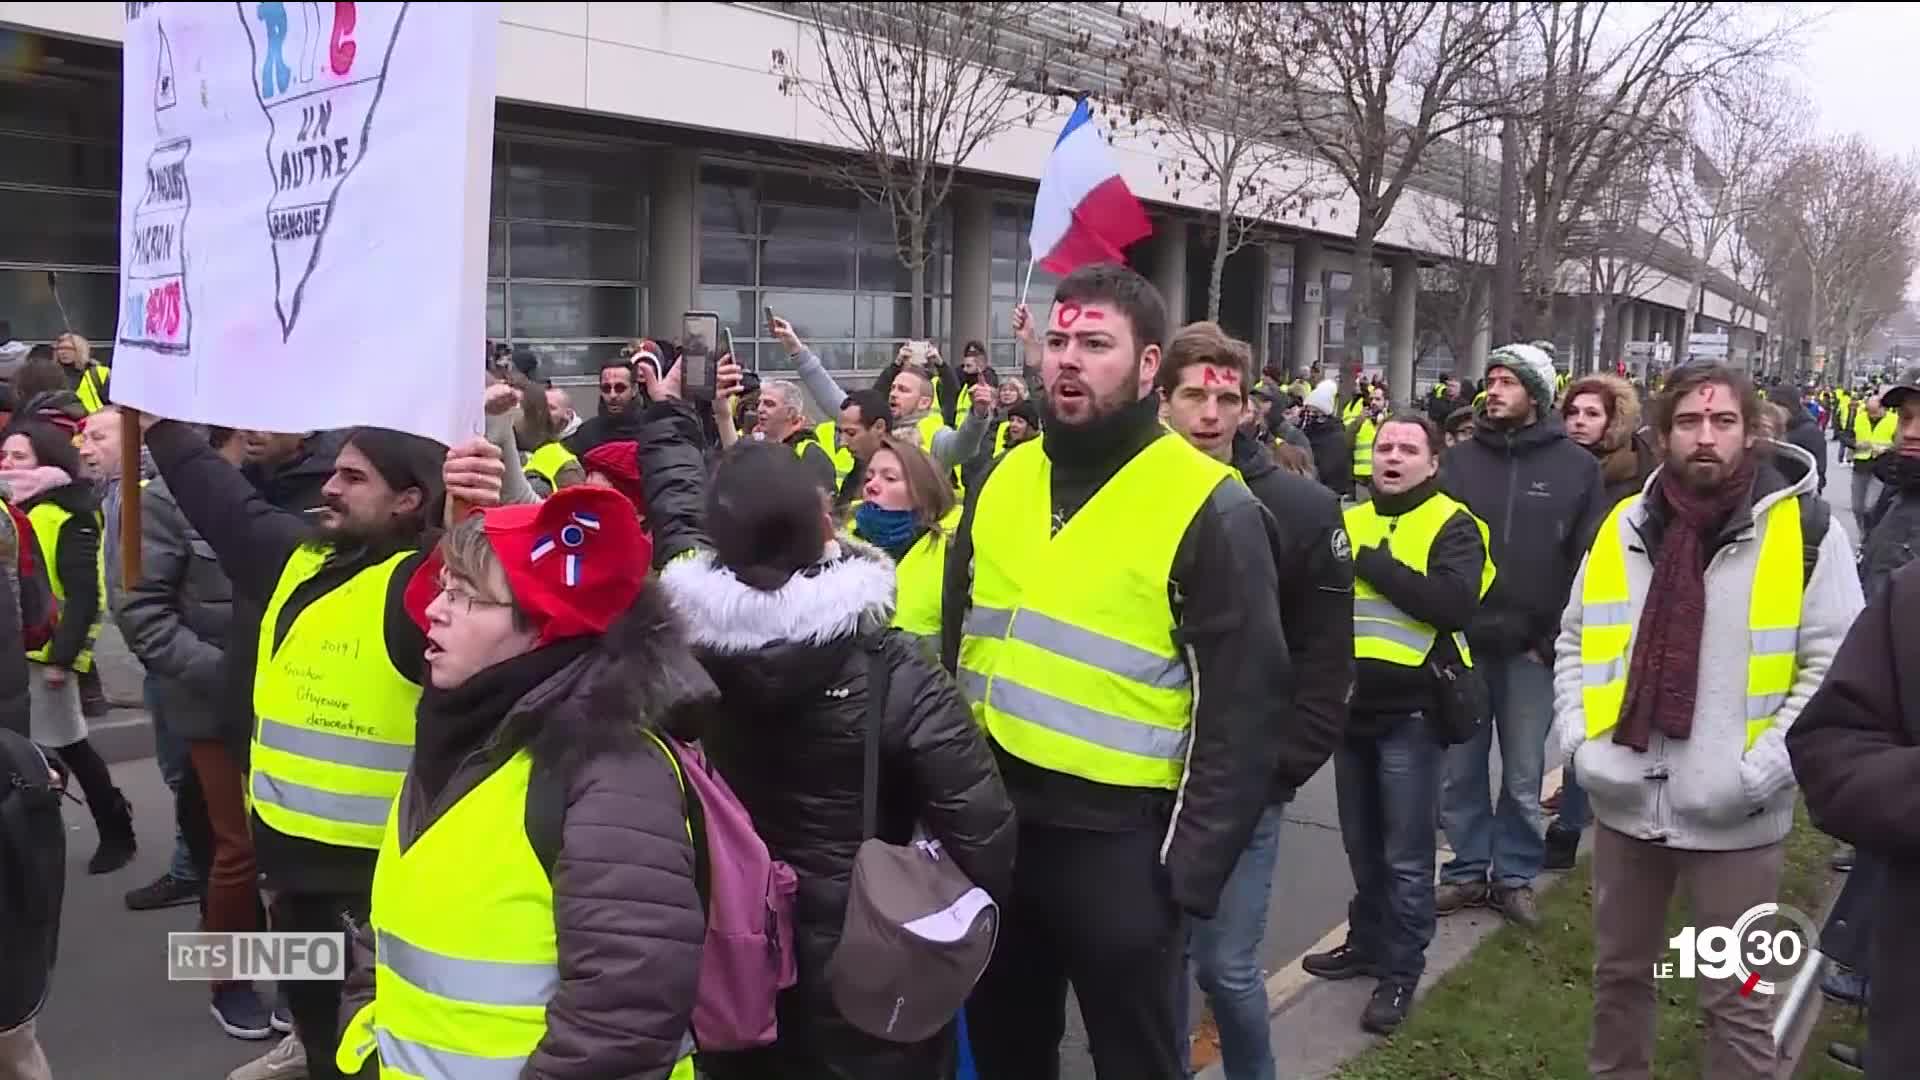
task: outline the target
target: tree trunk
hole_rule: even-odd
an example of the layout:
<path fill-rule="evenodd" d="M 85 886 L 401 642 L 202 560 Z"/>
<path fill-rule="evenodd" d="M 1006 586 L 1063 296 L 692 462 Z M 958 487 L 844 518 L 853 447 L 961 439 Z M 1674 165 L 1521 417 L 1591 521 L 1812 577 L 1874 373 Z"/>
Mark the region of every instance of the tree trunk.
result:
<path fill-rule="evenodd" d="M 1229 253 L 1228 249 L 1232 214 L 1223 210 L 1218 214 L 1215 247 L 1210 269 L 1207 299 L 1207 320 L 1219 323 L 1224 269 Z"/>
<path fill-rule="evenodd" d="M 1687 306 L 1683 316 L 1681 340 L 1678 344 L 1681 349 L 1686 348 L 1692 334 L 1697 330 L 1699 317 L 1704 305 L 1704 290 L 1707 273 L 1706 258 L 1703 254 L 1695 260 L 1694 271 L 1689 286 Z"/>
<path fill-rule="evenodd" d="M 1496 226 L 1496 269 L 1490 302 L 1492 339 L 1498 344 L 1510 340 L 1514 323 L 1514 303 L 1519 287 L 1519 251 L 1518 235 L 1520 224 L 1519 174 L 1520 142 L 1517 121 L 1508 117 L 1501 126 L 1501 163 Z"/>
<path fill-rule="evenodd" d="M 1363 206 L 1358 216 L 1351 270 L 1353 285 L 1348 300 L 1346 357 L 1342 364 L 1339 379 L 1339 401 L 1343 404 L 1352 398 L 1355 392 L 1359 373 L 1365 362 L 1367 345 L 1374 345 L 1379 356 L 1377 321 L 1374 316 L 1375 282 L 1374 254 L 1377 229 L 1374 223 L 1378 216 Z M 1389 387 L 1390 395 L 1402 388 Z M 1412 387 L 1404 388 L 1410 396 Z"/>
<path fill-rule="evenodd" d="M 910 238 L 912 311 L 910 316 L 911 336 L 915 339 L 924 339 L 928 337 L 926 313 L 926 267 L 927 262 L 926 239 L 926 224 L 923 216 L 916 214 L 911 224 Z"/>

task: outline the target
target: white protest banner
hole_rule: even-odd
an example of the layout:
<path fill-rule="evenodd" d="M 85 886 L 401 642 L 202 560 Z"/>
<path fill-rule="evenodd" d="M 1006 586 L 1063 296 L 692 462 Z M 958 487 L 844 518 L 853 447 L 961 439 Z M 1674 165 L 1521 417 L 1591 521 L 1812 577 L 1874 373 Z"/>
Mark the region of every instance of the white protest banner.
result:
<path fill-rule="evenodd" d="M 498 11 L 497 3 L 128 3 L 124 53 L 121 305 L 111 388 L 114 401 L 162 416 L 229 427 L 294 432 L 367 424 L 453 442 L 481 430 L 487 240 Z"/>

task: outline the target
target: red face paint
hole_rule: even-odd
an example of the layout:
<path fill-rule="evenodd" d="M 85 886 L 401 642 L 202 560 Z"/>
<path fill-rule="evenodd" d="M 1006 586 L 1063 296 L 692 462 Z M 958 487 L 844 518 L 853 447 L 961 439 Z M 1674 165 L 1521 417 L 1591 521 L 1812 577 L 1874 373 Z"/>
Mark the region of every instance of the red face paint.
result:
<path fill-rule="evenodd" d="M 1205 386 L 1224 385 L 1237 385 L 1239 381 L 1239 373 L 1236 369 L 1221 368 L 1208 364 L 1202 366 L 1202 381 Z"/>
<path fill-rule="evenodd" d="M 1070 328 L 1080 319 L 1083 313 L 1083 309 L 1079 303 L 1069 301 L 1061 304 L 1055 309 L 1054 318 L 1057 326 L 1062 329 Z"/>
<path fill-rule="evenodd" d="M 1104 313 L 1096 309 L 1085 309 L 1081 314 L 1089 321 L 1102 321 L 1105 317 Z"/>

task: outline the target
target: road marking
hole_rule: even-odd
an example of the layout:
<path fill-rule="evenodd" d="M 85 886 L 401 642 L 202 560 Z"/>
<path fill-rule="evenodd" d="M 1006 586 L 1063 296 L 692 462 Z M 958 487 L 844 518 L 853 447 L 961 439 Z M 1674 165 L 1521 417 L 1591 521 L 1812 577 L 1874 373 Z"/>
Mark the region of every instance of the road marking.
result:
<path fill-rule="evenodd" d="M 1307 973 L 1301 965 L 1303 956 L 1333 949 L 1345 941 L 1349 924 L 1343 919 L 1309 948 L 1267 979 L 1266 986 L 1269 1005 L 1268 1012 L 1270 1017 L 1276 1015 L 1292 1002 L 1307 986 L 1319 980 Z M 1542 800 L 1558 792 L 1562 784 L 1562 770 L 1556 767 L 1543 778 Z M 1436 872 L 1442 859 L 1452 857 L 1451 848 L 1443 843 L 1437 845 Z"/>

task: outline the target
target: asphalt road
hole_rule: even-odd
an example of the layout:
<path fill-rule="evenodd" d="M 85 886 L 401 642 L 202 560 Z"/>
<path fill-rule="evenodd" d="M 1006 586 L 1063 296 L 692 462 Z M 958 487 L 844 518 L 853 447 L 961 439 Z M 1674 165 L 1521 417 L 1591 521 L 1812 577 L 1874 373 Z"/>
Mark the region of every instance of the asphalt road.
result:
<path fill-rule="evenodd" d="M 166 982 L 164 964 L 165 932 L 193 929 L 193 908 L 141 913 L 127 912 L 120 899 L 126 890 L 153 879 L 166 865 L 172 834 L 170 801 L 151 756 L 123 760 L 113 771 L 135 809 L 141 847 L 136 862 L 116 874 L 90 878 L 84 870 L 96 838 L 85 809 L 69 804 L 69 874 L 60 961 L 52 997 L 40 1020 L 41 1039 L 60 1080 L 220 1080 L 231 1068 L 266 1050 L 271 1043 L 246 1043 L 226 1037 L 207 1014 L 205 985 Z M 1277 970 L 1343 921 L 1351 883 L 1339 837 L 1331 769 L 1323 769 L 1287 809 L 1271 902 L 1265 950 L 1268 971 Z M 110 698 L 138 701 L 138 669 L 111 631 L 101 642 Z M 1076 1016 L 1063 1049 L 1063 1076 L 1069 1080 L 1091 1080 L 1093 1074 Z M 107 739 L 117 740 L 124 754 L 134 752 L 148 736 L 137 714 L 121 712 L 109 720 Z M 1833 466 L 1827 494 L 1842 524 L 1852 532 L 1845 465 Z"/>

